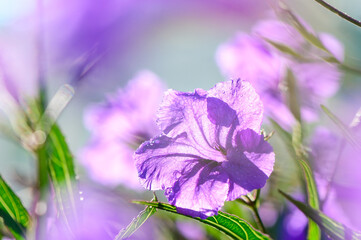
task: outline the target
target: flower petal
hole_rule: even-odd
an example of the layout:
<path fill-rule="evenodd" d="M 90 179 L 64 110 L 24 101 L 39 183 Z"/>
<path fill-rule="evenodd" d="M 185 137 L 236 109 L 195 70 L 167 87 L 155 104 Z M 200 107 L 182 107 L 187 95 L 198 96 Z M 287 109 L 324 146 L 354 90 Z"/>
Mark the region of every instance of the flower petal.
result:
<path fill-rule="evenodd" d="M 190 209 L 201 213 L 206 216 L 210 216 L 216 214 L 218 210 L 222 207 L 227 196 L 228 188 L 228 177 L 226 173 L 222 171 L 219 163 L 213 161 L 201 160 L 186 167 L 183 171 L 182 175 L 171 189 L 166 190 L 166 194 L 171 204 L 175 205 L 180 208 Z M 195 214 L 189 213 L 193 216 Z M 196 215 L 201 217 L 203 215 Z"/>
<path fill-rule="evenodd" d="M 183 133 L 173 138 L 171 138 L 165 135 L 161 135 L 150 140 L 142 144 L 134 154 L 134 158 L 141 182 L 147 189 L 155 190 L 166 189 L 173 186 L 176 181 L 181 177 L 187 167 L 191 166 L 191 165 L 204 159 L 208 159 L 207 155 L 222 155 L 218 151 L 210 149 L 209 151 L 204 153 L 202 149 L 199 150 L 189 143 L 189 137 L 187 133 L 183 132 Z"/>
<path fill-rule="evenodd" d="M 220 83 L 207 92 L 198 88 L 194 93 L 185 93 L 169 90 L 166 93 L 161 106 L 158 112 L 158 118 L 157 122 L 163 132 L 170 137 L 178 135 L 183 132 L 187 132 L 193 145 L 203 149 L 206 153 L 209 149 L 226 148 L 231 145 L 235 131 L 249 128 L 259 132 L 262 121 L 263 113 L 263 106 L 258 95 L 249 83 L 241 80 L 234 80 Z M 211 154 L 207 157 L 213 159 Z"/>
<path fill-rule="evenodd" d="M 236 148 L 230 149 L 227 153 L 227 161 L 223 162 L 222 166 L 229 176 L 230 182 L 230 186 L 227 200 L 233 200 L 255 189 L 263 188 L 268 178 L 272 172 L 275 159 L 275 156 L 272 148 L 268 142 L 264 141 L 263 136 L 258 134 L 251 129 L 247 129 L 237 133 L 236 140 L 237 145 Z"/>
<path fill-rule="evenodd" d="M 251 129 L 259 133 L 263 118 L 263 105 L 261 101 L 259 96 L 249 82 L 238 80 L 234 80 L 216 84 L 216 86 L 208 91 L 208 97 L 217 98 L 228 104 L 230 108 L 236 110 L 237 115 L 239 123 L 239 128 L 238 126 L 236 130 Z"/>

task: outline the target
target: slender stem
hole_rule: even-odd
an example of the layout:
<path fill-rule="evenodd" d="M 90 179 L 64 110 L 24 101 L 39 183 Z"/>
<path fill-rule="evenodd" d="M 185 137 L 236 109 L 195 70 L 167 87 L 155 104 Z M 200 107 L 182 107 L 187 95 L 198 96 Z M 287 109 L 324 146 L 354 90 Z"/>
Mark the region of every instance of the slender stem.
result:
<path fill-rule="evenodd" d="M 339 66 L 340 69 L 343 70 L 359 75 L 361 75 L 361 67 L 360 69 L 355 67 L 350 66 L 343 63 L 340 63 Z"/>
<path fill-rule="evenodd" d="M 330 178 L 327 183 L 326 189 L 326 193 L 324 198 L 321 202 L 321 206 L 322 206 L 327 202 L 330 192 L 331 189 L 333 184 L 333 181 L 336 175 L 338 167 L 339 168 L 341 157 L 342 154 L 346 144 L 346 140 L 344 139 L 342 139 L 340 146 L 339 152 L 338 153 L 336 157 L 336 161 L 334 166 L 332 170 L 332 172 Z"/>
<path fill-rule="evenodd" d="M 45 239 L 46 233 L 46 215 L 48 195 L 49 185 L 49 181 L 47 171 L 47 158 L 45 148 L 44 146 L 41 146 L 36 152 L 38 163 L 38 174 L 37 172 L 38 178 L 37 186 L 38 194 L 37 198 L 35 201 L 35 213 L 37 218 L 36 231 L 36 238 L 40 240 Z"/>
<path fill-rule="evenodd" d="M 236 199 L 236 201 L 242 204 L 247 206 L 253 211 L 254 217 L 259 229 L 264 233 L 266 233 L 266 230 L 259 214 L 258 209 L 260 193 L 260 189 L 258 189 L 256 193 L 256 195 L 254 199 L 247 195 L 244 196 L 244 200 L 243 198 L 240 198 Z"/>
<path fill-rule="evenodd" d="M 263 223 L 259 214 L 257 207 L 256 207 L 254 203 L 252 206 L 250 206 L 254 214 L 255 220 L 257 224 L 263 233 L 266 233 L 266 231 Z"/>
<path fill-rule="evenodd" d="M 45 80 L 45 71 L 46 73 L 45 64 L 45 60 L 44 41 L 44 37 L 43 16 L 43 12 L 44 14 L 43 7 L 43 0 L 37 0 L 37 16 L 38 14 L 37 21 L 36 43 L 37 51 L 37 61 L 38 67 L 37 65 L 38 75 L 38 82 L 40 91 L 40 95 L 44 95 L 46 87 Z"/>
<path fill-rule="evenodd" d="M 46 239 L 46 218 L 47 206 L 49 187 L 48 169 L 47 160 L 47 155 L 45 145 L 41 145 L 35 152 L 36 153 L 38 168 L 37 177 L 38 175 L 37 184 L 37 197 L 35 201 L 35 213 L 37 222 L 36 227 L 36 239 L 43 240 L 41 239 Z M 43 21 L 44 19 L 43 0 L 37 0 L 37 28 L 36 37 L 37 51 L 38 77 L 39 97 L 39 101 L 38 105 L 40 114 L 39 115 L 39 120 L 44 113 L 47 103 L 46 81 L 45 76 L 46 71 L 45 60 L 44 37 L 44 28 Z"/>
<path fill-rule="evenodd" d="M 314 0 L 318 3 L 332 12 L 336 14 L 342 18 L 354 24 L 359 27 L 361 27 L 361 21 L 359 21 L 353 18 L 347 14 L 339 10 L 326 2 L 322 0 Z"/>

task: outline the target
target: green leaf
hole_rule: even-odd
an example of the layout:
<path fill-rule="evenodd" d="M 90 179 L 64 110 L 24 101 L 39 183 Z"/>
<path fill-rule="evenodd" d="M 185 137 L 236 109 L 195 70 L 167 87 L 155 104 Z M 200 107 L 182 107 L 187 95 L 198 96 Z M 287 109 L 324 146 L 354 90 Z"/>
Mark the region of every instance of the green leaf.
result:
<path fill-rule="evenodd" d="M 279 133 L 282 139 L 287 146 L 287 148 L 293 158 L 296 159 L 302 170 L 305 178 L 306 189 L 307 191 L 308 203 L 313 207 L 317 209 L 319 208 L 319 202 L 317 189 L 312 171 L 307 161 L 307 157 L 303 148 L 302 139 L 302 128 L 301 123 L 297 122 L 293 129 L 293 133 L 292 135 L 281 127 L 278 123 L 271 119 L 270 120 L 277 133 Z M 308 233 L 309 239 L 320 239 L 320 231 L 317 225 L 311 220 L 309 223 Z"/>
<path fill-rule="evenodd" d="M 63 217 L 69 229 L 71 229 L 69 221 L 73 223 L 77 220 L 76 208 L 76 204 L 79 199 L 79 193 L 75 185 L 76 180 L 76 176 L 74 168 L 73 157 L 71 153 L 63 135 L 61 131 L 57 125 L 53 125 L 53 126 L 47 138 L 46 143 L 46 150 L 48 154 L 48 169 L 51 180 L 55 193 L 58 210 Z"/>
<path fill-rule="evenodd" d="M 21 201 L 3 179 L 0 174 L 0 217 L 3 218 L 4 223 L 9 229 L 16 239 L 25 239 L 26 230 L 29 226 L 31 221 L 30 216 L 25 208 L 22 204 Z"/>
<path fill-rule="evenodd" d="M 282 52 L 295 58 L 301 60 L 305 60 L 303 56 L 298 53 L 290 47 L 284 44 L 273 41 L 267 38 L 263 38 L 264 40 L 270 44 L 275 48 Z"/>
<path fill-rule="evenodd" d="M 156 208 L 177 214 L 194 219 L 201 222 L 213 227 L 224 233 L 233 239 L 242 240 L 256 240 L 260 239 L 267 240 L 271 239 L 269 236 L 253 228 L 250 224 L 243 220 L 233 215 L 219 211 L 217 215 L 203 219 L 197 217 L 193 217 L 179 213 L 176 208 L 176 207 L 169 204 L 157 202 L 138 201 L 134 201 L 134 203 L 150 206 Z"/>
<path fill-rule="evenodd" d="M 298 90 L 296 81 L 295 77 L 293 73 L 290 69 L 287 69 L 286 81 L 287 85 L 287 90 L 288 88 L 287 95 L 288 101 L 287 101 L 289 105 L 289 109 L 290 109 L 293 115 L 298 122 L 301 122 L 301 114 L 300 107 Z"/>
<path fill-rule="evenodd" d="M 335 115 L 325 106 L 323 105 L 321 105 L 322 110 L 326 113 L 329 118 L 338 126 L 344 135 L 344 136 L 346 139 L 353 147 L 360 148 L 360 144 L 359 143 L 356 139 L 353 134 L 347 126 Z"/>
<path fill-rule="evenodd" d="M 315 209 L 319 209 L 319 201 L 317 189 L 313 174 L 311 169 L 306 161 L 300 159 L 300 163 L 302 167 L 305 176 L 306 182 L 307 196 L 308 200 L 308 204 L 314 208 Z M 314 221 L 310 220 L 309 222 L 308 233 L 308 239 L 320 239 L 321 235 L 319 227 L 318 227 Z"/>
<path fill-rule="evenodd" d="M 291 196 L 279 190 L 281 194 L 285 197 L 291 202 L 308 217 L 318 224 L 325 233 L 332 239 L 339 240 L 348 239 L 353 240 L 357 240 L 361 239 L 361 232 L 355 231 L 347 227 L 342 224 L 337 222 L 330 218 L 320 211 L 292 198 Z"/>
<path fill-rule="evenodd" d="M 287 150 L 292 157 L 296 158 L 295 155 L 296 155 L 292 144 L 292 135 L 287 131 L 280 126 L 276 121 L 271 118 L 269 118 L 269 122 L 270 121 L 272 125 L 275 130 L 276 134 L 277 134 L 281 137 L 282 141 L 286 144 Z"/>
<path fill-rule="evenodd" d="M 278 9 L 280 14 L 282 14 L 280 16 L 285 22 L 290 24 L 297 29 L 297 30 L 308 42 L 326 52 L 331 55 L 333 54 L 327 49 L 319 38 L 311 32 L 308 29 L 299 19 L 289 8 L 284 2 L 281 2 L 280 8 Z"/>
<path fill-rule="evenodd" d="M 292 141 L 293 146 L 299 163 L 303 172 L 305 179 L 307 194 L 308 204 L 315 209 L 319 209 L 319 200 L 317 188 L 313 174 L 312 170 L 308 163 L 308 157 L 304 149 L 303 145 L 302 126 L 298 121 L 293 128 Z M 320 239 L 321 233 L 319 228 L 316 223 L 310 220 L 308 230 L 308 239 L 316 239 L 314 240 Z"/>
<path fill-rule="evenodd" d="M 128 238 L 129 237 L 140 228 L 142 224 L 144 224 L 146 220 L 156 212 L 156 208 L 155 208 L 151 206 L 147 206 L 144 210 L 140 212 L 138 216 L 132 220 L 132 221 L 126 228 L 121 230 L 115 238 L 115 240 L 119 240 Z"/>

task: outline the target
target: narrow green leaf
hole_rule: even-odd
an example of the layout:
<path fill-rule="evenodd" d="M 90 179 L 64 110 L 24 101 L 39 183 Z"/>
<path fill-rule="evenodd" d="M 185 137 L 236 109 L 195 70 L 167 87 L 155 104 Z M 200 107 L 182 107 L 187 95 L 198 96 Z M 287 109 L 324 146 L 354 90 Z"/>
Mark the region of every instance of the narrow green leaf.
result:
<path fill-rule="evenodd" d="M 119 240 L 128 238 L 129 237 L 134 233 L 144 224 L 146 220 L 156 212 L 156 208 L 155 208 L 151 206 L 147 206 L 144 210 L 140 212 L 138 216 L 132 220 L 132 221 L 126 228 L 121 230 L 115 238 L 115 240 Z"/>
<path fill-rule="evenodd" d="M 316 185 L 312 171 L 307 162 L 303 160 L 299 160 L 302 167 L 305 176 L 306 182 L 307 196 L 308 200 L 308 204 L 314 208 L 315 209 L 319 209 L 319 199 Z M 309 222 L 308 233 L 308 239 L 320 239 L 321 235 L 320 229 L 319 228 L 314 221 L 310 220 Z"/>
<path fill-rule="evenodd" d="M 295 58 L 301 60 L 305 60 L 303 56 L 298 53 L 290 47 L 284 44 L 273 41 L 267 38 L 263 38 L 264 40 L 270 44 L 275 48 L 282 52 Z"/>
<path fill-rule="evenodd" d="M 48 154 L 48 170 L 55 193 L 58 210 L 63 217 L 70 230 L 70 222 L 74 223 L 77 219 L 76 208 L 76 204 L 79 199 L 79 193 L 75 185 L 76 180 L 76 176 L 74 168 L 73 157 L 71 153 L 63 135 L 61 131 L 57 125 L 53 125 L 53 126 L 47 138 L 46 145 L 46 150 Z"/>
<path fill-rule="evenodd" d="M 0 175 L 0 217 L 3 218 L 4 223 L 9 229 L 16 239 L 25 239 L 26 230 L 29 226 L 31 221 L 30 216 L 25 208 L 22 204 L 21 201 L 7 184 Z"/>
<path fill-rule="evenodd" d="M 134 201 L 134 203 L 150 206 L 187 217 L 188 217 L 206 224 L 215 228 L 221 231 L 233 239 L 242 240 L 259 240 L 257 239 L 267 240 L 271 239 L 269 236 L 253 228 L 250 224 L 243 220 L 233 215 L 219 211 L 217 215 L 203 219 L 196 217 L 192 217 L 178 212 L 175 206 L 169 204 L 157 202 L 138 201 Z"/>
<path fill-rule="evenodd" d="M 308 163 L 308 158 L 307 154 L 304 149 L 303 145 L 302 126 L 298 121 L 293 128 L 292 140 L 292 144 L 297 157 L 299 163 L 303 172 L 305 179 L 307 194 L 308 204 L 315 209 L 319 209 L 319 200 L 317 188 L 313 174 L 312 170 Z M 315 222 L 314 223 L 310 218 L 309 222 L 308 233 L 308 239 L 316 240 L 320 239 L 321 235 L 320 229 Z"/>
<path fill-rule="evenodd" d="M 361 232 L 355 231 L 347 227 L 342 224 L 335 221 L 324 214 L 320 211 L 292 198 L 291 196 L 279 190 L 281 194 L 285 197 L 291 202 L 308 217 L 318 224 L 321 228 L 331 239 L 340 240 L 346 239 L 355 240 L 361 240 Z"/>
<path fill-rule="evenodd" d="M 270 120 L 277 133 L 279 133 L 282 139 L 286 145 L 289 152 L 292 158 L 296 159 L 302 170 L 304 174 L 307 193 L 308 201 L 311 206 L 317 209 L 319 208 L 319 202 L 317 189 L 313 175 L 312 171 L 307 162 L 307 157 L 303 148 L 302 139 L 302 127 L 299 122 L 294 126 L 292 135 L 281 127 L 278 123 L 271 119 Z M 310 220 L 308 233 L 309 239 L 320 239 L 320 231 L 318 227 L 314 222 Z"/>
<path fill-rule="evenodd" d="M 291 143 L 292 141 L 292 135 L 287 131 L 280 126 L 276 121 L 271 118 L 269 118 L 269 119 L 271 123 L 275 129 L 276 133 L 278 133 L 285 142 L 286 142 L 286 141 Z M 290 145 L 291 147 L 292 149 L 292 145 Z"/>
<path fill-rule="evenodd" d="M 279 8 L 278 9 L 278 13 L 280 13 L 280 17 L 286 22 L 290 24 L 297 29 L 297 30 L 308 42 L 331 55 L 333 54 L 327 49 L 319 38 L 314 34 L 308 30 L 308 27 L 306 27 L 284 2 L 280 2 Z"/>
<path fill-rule="evenodd" d="M 346 139 L 353 147 L 360 148 L 360 145 L 358 141 L 357 141 L 352 133 L 346 125 L 334 114 L 325 106 L 323 105 L 321 105 L 322 110 L 326 113 L 329 118 L 338 126 L 344 135 L 344 136 Z"/>
<path fill-rule="evenodd" d="M 290 155 L 294 158 L 296 158 L 295 155 L 296 155 L 292 144 L 292 135 L 287 131 L 280 126 L 276 121 L 271 118 L 269 118 L 269 122 L 270 121 L 272 125 L 275 130 L 276 134 L 278 134 L 281 138 L 282 140 L 285 144 Z"/>
<path fill-rule="evenodd" d="M 287 73 L 286 78 L 287 87 L 288 91 L 286 92 L 288 93 L 287 95 L 289 107 L 293 115 L 298 122 L 301 122 L 301 114 L 300 107 L 298 90 L 296 81 L 295 77 L 293 73 L 290 69 L 287 69 Z"/>

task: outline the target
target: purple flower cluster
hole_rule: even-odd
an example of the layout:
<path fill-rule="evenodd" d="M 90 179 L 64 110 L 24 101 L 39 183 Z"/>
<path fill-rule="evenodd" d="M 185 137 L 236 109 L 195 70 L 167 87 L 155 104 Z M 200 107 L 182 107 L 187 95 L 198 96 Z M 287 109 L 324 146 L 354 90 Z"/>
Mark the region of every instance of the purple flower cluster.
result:
<path fill-rule="evenodd" d="M 285 127 L 289 127 L 294 124 L 295 119 L 288 107 L 286 91 L 288 86 L 286 80 L 287 72 L 292 71 L 296 79 L 300 102 L 302 119 L 308 121 L 313 121 L 317 119 L 317 113 L 319 108 L 319 104 L 336 92 L 339 86 L 339 80 L 341 75 L 336 65 L 322 60 L 331 53 L 338 61 L 343 61 L 343 48 L 340 42 L 330 35 L 326 34 L 321 34 L 317 36 L 325 47 L 330 53 L 323 51 L 312 45 L 293 27 L 283 22 L 275 20 L 268 20 L 261 22 L 254 27 L 251 34 L 238 33 L 233 39 L 219 47 L 216 57 L 218 64 L 225 75 L 235 79 L 240 78 L 250 82 L 255 88 L 260 95 L 265 106 L 265 111 L 266 115 L 273 118 Z M 279 50 L 270 43 L 270 41 L 292 49 L 303 58 L 296 58 Z"/>
<path fill-rule="evenodd" d="M 361 210 L 359 203 L 361 199 L 361 190 L 356 182 L 360 181 L 358 169 L 360 152 L 349 145 L 346 142 L 342 143 L 342 138 L 336 135 L 326 128 L 318 126 L 315 130 L 310 143 L 311 151 L 311 155 L 316 183 L 321 205 L 321 211 L 331 218 L 346 226 L 356 229 L 361 229 L 361 222 L 357 219 Z M 294 239 L 299 236 L 304 238 L 305 230 L 307 223 L 307 217 L 296 208 L 292 208 L 291 214 L 288 215 L 285 220 L 287 233 Z M 347 211 L 346 205 L 352 206 L 352 211 Z M 303 202 L 305 197 L 301 196 L 297 198 Z"/>
<path fill-rule="evenodd" d="M 258 95 L 248 82 L 237 80 L 220 83 L 208 91 L 197 89 L 192 93 L 187 93 L 169 90 L 166 93 L 157 115 L 157 122 L 161 130 L 162 134 L 144 143 L 139 147 L 134 156 L 139 176 L 144 187 L 151 190 L 164 190 L 169 202 L 185 213 L 194 216 L 204 217 L 214 215 L 223 205 L 225 201 L 231 201 L 256 189 L 262 188 L 265 184 L 272 171 L 275 158 L 272 148 L 264 139 L 260 133 L 260 129 L 263 117 L 263 105 Z"/>
<path fill-rule="evenodd" d="M 85 119 L 85 123 L 87 127 L 92 133 L 93 139 L 88 146 L 83 149 L 80 155 L 80 160 L 84 166 L 88 169 L 93 179 L 98 181 L 104 184 L 111 185 L 125 184 L 130 187 L 138 188 L 140 187 L 132 155 L 139 145 L 144 141 L 160 133 L 155 122 L 156 111 L 160 102 L 165 87 L 153 73 L 147 71 L 143 71 L 137 75 L 134 79 L 129 82 L 125 89 L 121 89 L 113 96 L 108 98 L 106 102 L 102 104 L 93 106 L 86 112 Z"/>
<path fill-rule="evenodd" d="M 361 222 L 359 218 L 361 211 L 360 203 L 361 199 L 361 190 L 359 183 L 361 179 L 359 174 L 360 156 L 361 151 L 357 148 L 325 128 L 320 127 L 315 130 L 311 143 L 312 151 L 312 157 L 314 162 L 317 184 L 321 200 L 323 203 L 322 210 L 329 216 L 347 226 L 361 230 Z M 360 142 L 360 136 L 357 129 L 353 129 L 355 134 L 355 140 Z M 351 212 L 346 205 L 348 205 L 352 210 Z"/>

